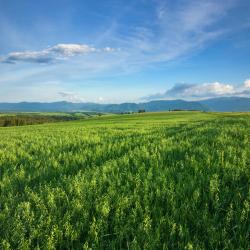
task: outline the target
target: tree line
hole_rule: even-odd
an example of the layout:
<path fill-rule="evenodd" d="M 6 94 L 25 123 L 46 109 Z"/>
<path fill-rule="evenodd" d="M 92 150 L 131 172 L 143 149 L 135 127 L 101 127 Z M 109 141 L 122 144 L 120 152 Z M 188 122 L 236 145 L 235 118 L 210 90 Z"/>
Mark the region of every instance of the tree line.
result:
<path fill-rule="evenodd" d="M 11 115 L 8 115 L 4 116 L 0 116 L 0 127 L 20 126 L 37 124 L 41 124 L 45 123 L 63 121 L 68 121 L 75 120 L 79 119 L 79 118 L 72 116 L 59 116 L 53 115 L 55 116 L 47 115 L 49 116 L 43 115 L 15 115 L 9 116 Z"/>

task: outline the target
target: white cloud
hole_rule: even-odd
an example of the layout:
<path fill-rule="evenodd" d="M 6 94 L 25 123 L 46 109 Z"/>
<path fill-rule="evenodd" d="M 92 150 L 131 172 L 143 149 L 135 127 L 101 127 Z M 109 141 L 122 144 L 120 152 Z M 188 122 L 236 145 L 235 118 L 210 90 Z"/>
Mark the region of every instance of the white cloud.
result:
<path fill-rule="evenodd" d="M 95 52 L 111 52 L 115 51 L 115 49 L 108 47 L 107 47 L 103 49 L 97 49 L 91 46 L 83 44 L 58 44 L 56 45 L 40 51 L 32 51 L 16 52 L 12 52 L 7 55 L 7 56 L 0 58 L 0 62 L 11 63 L 23 62 L 42 63 L 49 63 L 56 60 L 69 58 L 74 56 L 87 54 Z"/>
<path fill-rule="evenodd" d="M 82 44 L 59 44 L 47 49 L 46 51 L 54 53 L 67 57 L 73 56 L 81 54 L 92 53 L 90 52 L 95 52 L 97 51 L 96 48 L 92 47 L 88 45 Z"/>
<path fill-rule="evenodd" d="M 229 84 L 224 84 L 219 82 L 216 82 L 212 83 L 205 83 L 200 85 L 196 85 L 190 86 L 190 88 L 185 89 L 183 93 L 183 95 L 191 96 L 195 97 L 217 96 L 222 95 L 231 94 L 234 92 L 234 88 L 233 86 Z"/>
<path fill-rule="evenodd" d="M 20 61 L 27 62 L 46 63 L 50 62 L 53 58 L 50 55 L 46 50 L 42 51 L 35 51 L 17 52 L 12 52 L 7 55 L 7 56 L 2 58 L 1 61 L 3 62 L 10 63 L 14 63 Z"/>
<path fill-rule="evenodd" d="M 116 49 L 108 47 L 105 47 L 102 51 L 108 52 L 112 52 L 116 51 Z M 117 51 L 120 51 L 120 49 L 117 49 Z"/>
<path fill-rule="evenodd" d="M 250 77 L 249 79 L 245 80 L 244 85 L 245 88 L 250 88 Z"/>
<path fill-rule="evenodd" d="M 167 99 L 174 99 L 178 98 L 189 99 L 200 99 L 217 97 L 226 96 L 250 96 L 249 85 L 250 82 L 249 79 L 244 82 L 244 84 L 236 86 L 235 85 L 217 82 L 210 83 L 194 84 L 180 83 L 175 85 L 164 93 L 153 94 L 143 98 L 141 98 L 146 100 Z"/>
<path fill-rule="evenodd" d="M 60 91 L 62 92 L 58 92 L 59 96 L 60 96 L 64 99 L 63 100 L 76 103 L 84 102 L 85 101 L 84 98 L 80 97 L 76 94 L 72 92 Z"/>

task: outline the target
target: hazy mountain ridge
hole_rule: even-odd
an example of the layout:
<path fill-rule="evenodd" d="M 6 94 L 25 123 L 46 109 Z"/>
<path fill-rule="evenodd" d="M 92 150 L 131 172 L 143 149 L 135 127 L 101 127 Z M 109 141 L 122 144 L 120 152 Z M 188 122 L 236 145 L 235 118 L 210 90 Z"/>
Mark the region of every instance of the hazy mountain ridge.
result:
<path fill-rule="evenodd" d="M 234 112 L 241 111 L 243 112 L 250 111 L 250 98 L 240 97 L 222 97 L 218 98 L 214 98 L 201 101 L 200 102 L 200 103 L 209 107 L 211 111 L 226 112 Z"/>
<path fill-rule="evenodd" d="M 60 111 L 64 112 L 79 111 L 85 111 L 108 112 L 114 113 L 129 112 L 136 112 L 141 109 L 152 112 L 157 111 L 163 111 L 179 109 L 184 110 L 219 111 L 223 112 L 250 111 L 250 98 L 236 97 L 222 97 L 218 98 L 214 98 L 205 100 L 196 101 L 174 100 L 159 100 L 142 103 L 132 103 L 110 104 L 86 103 L 73 103 L 64 101 L 48 103 L 34 102 L 6 103 L 0 103 L 0 112 L 50 112 Z"/>

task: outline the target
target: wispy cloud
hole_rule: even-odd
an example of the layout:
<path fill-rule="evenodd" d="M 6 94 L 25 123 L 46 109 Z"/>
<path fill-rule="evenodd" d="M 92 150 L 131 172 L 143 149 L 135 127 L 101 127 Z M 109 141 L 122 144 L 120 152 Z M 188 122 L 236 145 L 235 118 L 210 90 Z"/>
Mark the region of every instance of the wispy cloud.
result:
<path fill-rule="evenodd" d="M 218 82 L 198 84 L 194 84 L 182 83 L 176 84 L 165 92 L 151 95 L 141 98 L 145 100 L 168 99 L 174 99 L 178 98 L 189 99 L 200 99 L 217 97 L 224 96 L 250 96 L 250 83 L 249 79 L 242 84 L 237 86 L 230 84 L 222 83 Z"/>
<path fill-rule="evenodd" d="M 49 52 L 45 51 L 28 51 L 24 52 L 13 52 L 9 53 L 6 57 L 1 58 L 1 62 L 13 64 L 19 62 L 24 62 L 43 63 L 48 63 L 54 60 L 54 59 L 50 54 Z"/>
<path fill-rule="evenodd" d="M 58 92 L 58 95 L 63 98 L 63 100 L 76 103 L 80 102 L 84 102 L 85 100 L 84 98 L 80 97 L 75 93 L 74 92 L 70 92 L 62 91 L 63 92 Z"/>
<path fill-rule="evenodd" d="M 203 1 L 193 1 L 180 1 L 174 5 L 171 1 L 155 1 L 154 18 L 153 16 L 152 22 L 150 22 L 145 25 L 134 25 L 134 27 L 130 27 L 128 33 L 125 38 L 120 32 L 122 30 L 119 23 L 112 27 L 111 38 L 114 42 L 118 42 L 125 52 L 123 55 L 128 66 L 132 65 L 132 67 L 139 66 L 139 67 L 150 64 L 161 62 L 168 62 L 190 54 L 195 51 L 196 52 L 201 49 L 209 43 L 214 41 L 229 31 L 227 28 L 218 25 L 223 19 L 234 5 L 234 1 L 224 1 L 222 2 L 213 0 Z"/>
<path fill-rule="evenodd" d="M 16 52 L 12 52 L 7 55 L 0 58 L 0 61 L 6 63 L 28 62 L 35 63 L 50 63 L 50 62 L 62 59 L 67 59 L 67 58 L 79 55 L 83 55 L 96 52 L 113 52 L 114 50 L 113 48 L 107 47 L 100 49 L 87 45 L 83 44 L 58 44 L 54 46 L 44 49 L 40 51 L 32 51 Z"/>

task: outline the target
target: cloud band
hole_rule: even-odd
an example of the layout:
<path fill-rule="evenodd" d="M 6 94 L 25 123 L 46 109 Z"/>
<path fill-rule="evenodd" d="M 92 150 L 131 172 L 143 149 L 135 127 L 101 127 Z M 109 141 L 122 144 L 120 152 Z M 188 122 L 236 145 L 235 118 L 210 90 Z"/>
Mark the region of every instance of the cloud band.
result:
<path fill-rule="evenodd" d="M 13 64 L 19 62 L 42 63 L 50 63 L 57 60 L 63 59 L 67 59 L 67 58 L 79 55 L 83 55 L 96 52 L 111 52 L 115 51 L 115 49 L 108 47 L 102 49 L 98 49 L 94 47 L 88 45 L 82 44 L 58 44 L 56 45 L 40 51 L 32 51 L 16 52 L 12 52 L 7 55 L 8 56 L 3 57 L 0 61 L 4 63 L 11 63 Z"/>

